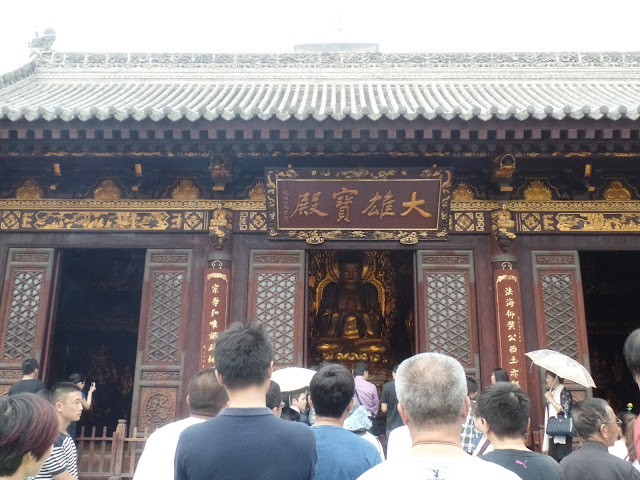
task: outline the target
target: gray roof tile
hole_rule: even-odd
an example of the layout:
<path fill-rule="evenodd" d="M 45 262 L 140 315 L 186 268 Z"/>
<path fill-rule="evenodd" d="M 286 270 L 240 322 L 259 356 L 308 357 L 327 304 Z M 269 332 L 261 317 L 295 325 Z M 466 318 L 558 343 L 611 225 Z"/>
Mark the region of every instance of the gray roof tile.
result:
<path fill-rule="evenodd" d="M 379 118 L 432 119 L 508 119 L 581 118 L 638 119 L 640 115 L 640 53 L 450 54 L 391 54 L 369 53 L 248 55 L 188 54 L 95 54 L 46 52 L 38 59 L 16 71 L 0 77 L 0 117 L 15 121 L 92 119 L 179 120 L 253 119 L 306 120 Z"/>

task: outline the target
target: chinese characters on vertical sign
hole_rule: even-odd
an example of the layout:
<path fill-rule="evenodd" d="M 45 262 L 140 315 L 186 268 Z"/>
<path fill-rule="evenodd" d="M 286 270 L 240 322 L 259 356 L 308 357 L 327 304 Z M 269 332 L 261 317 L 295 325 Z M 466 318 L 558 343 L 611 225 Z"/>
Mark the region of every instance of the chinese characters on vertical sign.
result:
<path fill-rule="evenodd" d="M 401 239 L 408 235 L 421 239 L 446 239 L 449 219 L 451 172 L 447 170 L 433 169 L 412 169 L 392 170 L 370 169 L 351 170 L 331 169 L 323 170 L 300 169 L 266 171 L 268 232 L 270 237 L 297 239 L 313 235 L 329 239 Z"/>
<path fill-rule="evenodd" d="M 526 387 L 525 374 L 526 374 L 525 363 L 520 287 L 518 274 L 513 270 L 498 270 L 494 272 L 496 295 L 496 311 L 498 324 L 500 361 L 501 366 L 507 371 L 512 382 L 518 386 Z"/>
<path fill-rule="evenodd" d="M 211 267 L 205 270 L 205 286 L 201 340 L 202 338 L 201 355 L 201 368 L 215 367 L 213 352 L 218 335 L 226 327 L 228 312 L 228 301 L 230 269 L 224 268 L 219 260 L 213 261 Z"/>

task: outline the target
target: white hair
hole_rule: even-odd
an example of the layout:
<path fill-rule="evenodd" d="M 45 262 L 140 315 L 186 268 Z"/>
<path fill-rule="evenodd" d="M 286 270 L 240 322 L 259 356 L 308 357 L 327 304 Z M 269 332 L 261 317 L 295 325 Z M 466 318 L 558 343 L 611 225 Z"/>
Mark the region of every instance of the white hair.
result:
<path fill-rule="evenodd" d="M 460 417 L 467 395 L 466 376 L 462 365 L 456 360 L 451 357 L 437 353 L 423 353 L 411 357 L 402 362 L 397 371 L 395 381 L 398 401 L 402 404 L 412 423 L 419 427 L 426 425 L 446 425 L 461 422 Z"/>

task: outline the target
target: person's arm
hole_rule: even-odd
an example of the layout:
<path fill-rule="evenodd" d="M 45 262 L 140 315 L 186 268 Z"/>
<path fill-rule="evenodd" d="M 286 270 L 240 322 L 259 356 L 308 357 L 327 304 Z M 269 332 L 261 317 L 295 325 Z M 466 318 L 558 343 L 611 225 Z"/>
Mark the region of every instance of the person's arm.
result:
<path fill-rule="evenodd" d="M 55 480 L 78 480 L 74 476 L 69 473 L 67 469 L 65 471 L 56 475 L 52 475 Z"/>
<path fill-rule="evenodd" d="M 383 386 L 382 392 L 380 409 L 383 413 L 387 413 L 388 409 L 388 399 L 389 395 L 388 388 L 388 383 Z"/>
<path fill-rule="evenodd" d="M 91 407 L 92 403 L 92 399 L 93 393 L 96 389 L 95 385 L 96 384 L 92 383 L 89 389 L 88 394 L 86 400 L 84 397 L 81 401 L 84 410 L 89 410 Z"/>
<path fill-rule="evenodd" d="M 379 408 L 379 400 L 377 388 L 374 385 L 373 391 L 372 389 L 373 398 L 374 412 L 374 416 L 377 415 Z"/>

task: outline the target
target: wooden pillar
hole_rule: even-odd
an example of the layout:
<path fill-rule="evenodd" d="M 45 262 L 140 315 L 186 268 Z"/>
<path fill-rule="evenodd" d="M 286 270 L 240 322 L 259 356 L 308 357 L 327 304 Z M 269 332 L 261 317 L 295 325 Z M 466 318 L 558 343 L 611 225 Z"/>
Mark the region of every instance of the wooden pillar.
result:
<path fill-rule="evenodd" d="M 216 250 L 209 257 L 204 274 L 203 309 L 202 316 L 200 368 L 215 367 L 213 352 L 218 335 L 228 326 L 229 318 L 228 319 L 231 268 L 232 264 L 230 252 Z"/>
<path fill-rule="evenodd" d="M 204 272 L 204 283 L 202 316 L 200 340 L 200 368 L 206 368 L 215 367 L 213 352 L 218 335 L 229 325 L 229 307 L 231 271 L 232 267 L 232 244 L 230 240 L 232 225 L 232 212 L 221 207 L 212 212 L 209 229 L 209 233 L 211 240 L 211 247 L 207 262 L 207 266 Z"/>
<path fill-rule="evenodd" d="M 507 371 L 512 382 L 526 390 L 527 388 L 525 346 L 522 320 L 522 299 L 520 285 L 520 274 L 517 268 L 517 256 L 514 230 L 515 224 L 512 219 L 511 212 L 503 207 L 492 213 L 492 228 L 494 239 L 491 244 L 491 259 L 493 274 L 494 297 L 498 338 L 498 349 L 500 366 Z"/>

